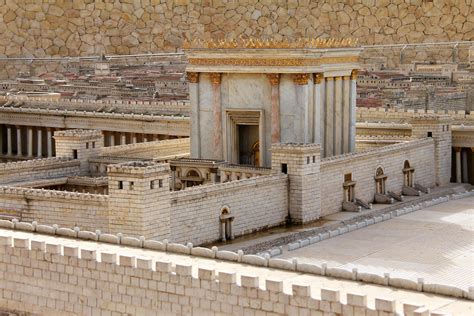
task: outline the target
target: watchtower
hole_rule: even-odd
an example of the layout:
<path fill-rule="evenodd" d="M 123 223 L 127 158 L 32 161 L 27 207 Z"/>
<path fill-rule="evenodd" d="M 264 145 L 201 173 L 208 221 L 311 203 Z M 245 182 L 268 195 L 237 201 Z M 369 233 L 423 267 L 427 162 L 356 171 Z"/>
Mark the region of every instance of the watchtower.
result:
<path fill-rule="evenodd" d="M 429 114 L 416 117 L 412 120 L 412 138 L 433 138 L 435 145 L 435 173 L 436 185 L 444 185 L 450 183 L 451 173 L 451 169 L 452 159 L 451 155 L 452 149 L 452 137 L 451 126 L 452 118 L 447 115 L 427 115 Z"/>
<path fill-rule="evenodd" d="M 117 164 L 108 166 L 109 200 L 109 227 L 111 232 L 134 236 L 144 236 L 147 238 L 157 238 L 162 239 L 169 238 L 170 232 L 170 186 L 169 182 L 170 174 L 170 169 L 169 164 L 164 164 L 153 162 L 128 162 L 130 163 Z"/>
<path fill-rule="evenodd" d="M 321 213 L 320 180 L 320 144 L 295 144 L 291 143 L 285 144 L 272 144 L 272 173 L 283 173 L 288 174 L 289 182 L 288 188 L 289 196 L 289 215 L 291 222 L 300 224 L 309 222 L 318 219 Z"/>
<path fill-rule="evenodd" d="M 104 142 L 102 133 L 98 130 L 93 130 L 71 129 L 72 130 L 58 131 L 54 132 L 54 137 L 56 145 L 56 157 L 68 157 L 80 160 L 81 164 L 80 166 L 81 174 L 85 174 L 89 173 L 89 168 L 88 159 L 99 155 Z"/>

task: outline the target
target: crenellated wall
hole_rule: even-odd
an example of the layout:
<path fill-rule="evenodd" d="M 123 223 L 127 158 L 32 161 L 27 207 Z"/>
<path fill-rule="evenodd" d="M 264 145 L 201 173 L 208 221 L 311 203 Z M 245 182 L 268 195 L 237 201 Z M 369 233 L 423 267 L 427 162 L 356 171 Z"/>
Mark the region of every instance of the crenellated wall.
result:
<path fill-rule="evenodd" d="M 260 37 L 271 36 L 278 38 L 319 37 L 350 37 L 359 38 L 363 44 L 409 43 L 469 40 L 473 39 L 472 0 L 431 1 L 417 0 L 371 0 L 321 1 L 297 0 L 233 1 L 209 0 L 134 1 L 82 0 L 42 3 L 24 1 L 0 0 L 0 56 L 73 56 L 97 54 L 130 54 L 163 51 L 173 51 L 182 45 L 183 38 L 218 38 L 226 36 L 237 37 L 241 35 Z M 451 52 L 447 51 L 448 58 Z"/>

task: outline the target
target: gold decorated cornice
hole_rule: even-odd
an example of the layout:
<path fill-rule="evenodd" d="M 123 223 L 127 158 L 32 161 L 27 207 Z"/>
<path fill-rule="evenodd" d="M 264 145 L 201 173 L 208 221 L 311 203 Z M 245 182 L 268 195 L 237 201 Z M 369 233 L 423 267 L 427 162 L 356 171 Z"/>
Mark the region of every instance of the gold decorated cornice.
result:
<path fill-rule="evenodd" d="M 334 79 L 334 77 L 325 77 L 324 79 L 327 81 L 333 81 Z"/>
<path fill-rule="evenodd" d="M 214 84 L 220 84 L 221 82 L 221 73 L 210 73 L 211 82 Z"/>
<path fill-rule="evenodd" d="M 294 74 L 293 76 L 293 80 L 295 84 L 300 85 L 304 85 L 308 84 L 309 79 L 310 75 L 306 73 L 302 73 L 304 74 Z"/>
<path fill-rule="evenodd" d="M 186 76 L 188 81 L 191 83 L 198 83 L 199 81 L 199 73 L 195 72 L 186 72 Z"/>
<path fill-rule="evenodd" d="M 280 78 L 280 76 L 281 75 L 273 73 L 275 74 L 267 74 L 267 78 L 268 78 L 271 85 L 272 86 L 277 86 L 279 84 Z"/>
<path fill-rule="evenodd" d="M 352 70 L 351 75 L 352 76 L 350 76 L 352 80 L 358 79 L 357 78 L 358 74 L 358 70 Z"/>
<path fill-rule="evenodd" d="M 189 65 L 223 66 L 221 65 L 234 66 L 317 66 L 325 64 L 353 63 L 357 63 L 359 59 L 358 56 L 343 56 L 339 57 L 332 57 L 310 58 L 191 58 L 188 59 Z"/>
<path fill-rule="evenodd" d="M 324 79 L 324 74 L 322 73 L 315 73 L 314 76 L 314 83 L 316 84 L 320 84 Z"/>
<path fill-rule="evenodd" d="M 358 40 L 350 38 L 339 39 L 331 38 L 301 38 L 291 41 L 285 38 L 281 40 L 273 39 L 243 38 L 241 37 L 237 39 L 210 39 L 206 40 L 202 39 L 194 39 L 190 41 L 186 39 L 183 44 L 183 49 L 271 49 L 294 48 L 349 48 L 358 46 Z"/>

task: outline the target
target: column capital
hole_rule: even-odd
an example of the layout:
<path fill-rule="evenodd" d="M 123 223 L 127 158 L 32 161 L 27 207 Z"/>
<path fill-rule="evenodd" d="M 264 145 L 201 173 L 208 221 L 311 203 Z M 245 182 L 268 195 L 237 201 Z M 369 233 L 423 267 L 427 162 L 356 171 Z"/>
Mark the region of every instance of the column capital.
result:
<path fill-rule="evenodd" d="M 342 76 L 343 80 L 347 80 L 351 79 L 351 76 L 343 76 L 343 78 Z"/>
<path fill-rule="evenodd" d="M 322 73 L 315 73 L 314 75 L 313 73 L 314 80 L 314 84 L 320 84 L 324 79 L 324 74 Z"/>
<path fill-rule="evenodd" d="M 343 79 L 343 77 L 339 76 L 338 76 L 334 77 L 335 82 L 336 81 L 339 81 Z"/>
<path fill-rule="evenodd" d="M 456 153 L 457 152 L 461 152 L 462 148 L 463 147 L 453 147 Z"/>
<path fill-rule="evenodd" d="M 334 79 L 334 77 L 325 77 L 324 79 L 327 81 L 333 81 Z"/>
<path fill-rule="evenodd" d="M 472 153 L 474 153 L 474 147 L 472 147 L 470 148 Z"/>
<path fill-rule="evenodd" d="M 198 83 L 199 81 L 199 73 L 197 72 L 186 72 L 186 76 L 188 81 L 190 82 L 188 83 Z"/>
<path fill-rule="evenodd" d="M 220 84 L 221 82 L 221 73 L 210 73 L 211 83 L 214 84 Z"/>
<path fill-rule="evenodd" d="M 280 78 L 280 74 L 276 73 L 270 73 L 266 75 L 271 85 L 271 86 L 275 86 L 279 85 Z"/>
<path fill-rule="evenodd" d="M 307 73 L 303 73 L 299 74 L 294 74 L 293 77 L 294 84 L 299 85 L 304 85 L 308 84 L 309 78 L 309 74 Z"/>
<path fill-rule="evenodd" d="M 352 80 L 356 80 L 358 75 L 358 71 L 359 72 L 357 69 L 353 69 L 355 70 L 352 70 L 351 75 L 352 76 L 350 76 Z"/>

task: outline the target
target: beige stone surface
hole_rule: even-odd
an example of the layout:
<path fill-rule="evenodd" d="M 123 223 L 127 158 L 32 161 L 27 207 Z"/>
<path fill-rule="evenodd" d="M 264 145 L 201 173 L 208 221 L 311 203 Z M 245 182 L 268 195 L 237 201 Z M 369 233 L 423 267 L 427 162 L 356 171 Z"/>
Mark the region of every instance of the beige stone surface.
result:
<path fill-rule="evenodd" d="M 328 267 L 338 267 L 350 269 L 357 267 L 360 273 L 366 271 L 380 274 L 389 273 L 393 276 L 399 275 L 415 280 L 421 277 L 427 283 L 445 284 L 461 288 L 466 290 L 474 285 L 474 197 L 459 199 L 423 209 L 400 217 L 383 222 L 283 254 L 281 258 L 298 258 L 299 262 L 316 263 L 328 262 Z"/>
<path fill-rule="evenodd" d="M 277 38 L 287 37 L 291 38 L 320 36 L 327 37 L 359 37 L 364 44 L 374 44 L 468 40 L 473 39 L 472 1 L 468 0 L 430 2 L 420 0 L 408 1 L 346 1 L 335 3 L 331 0 L 315 1 L 195 1 L 188 0 L 174 1 L 126 1 L 84 0 L 45 2 L 41 5 L 30 1 L 20 1 L 0 0 L 0 56 L 20 56 L 24 55 L 40 57 L 51 55 L 71 56 L 97 54 L 128 54 L 152 52 L 161 50 L 172 51 L 181 46 L 184 38 L 217 38 L 227 36 L 237 37 L 241 35 L 260 37 L 270 35 Z"/>

